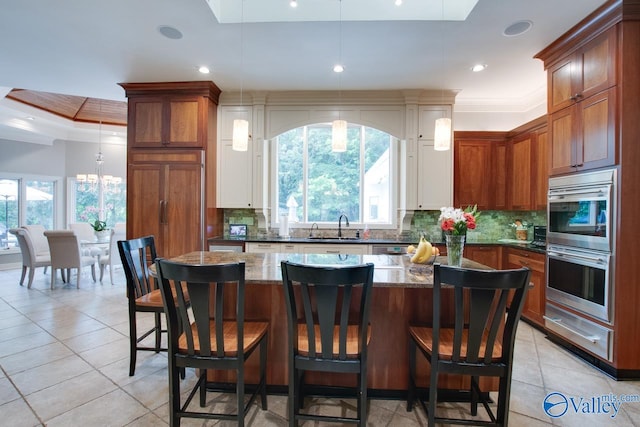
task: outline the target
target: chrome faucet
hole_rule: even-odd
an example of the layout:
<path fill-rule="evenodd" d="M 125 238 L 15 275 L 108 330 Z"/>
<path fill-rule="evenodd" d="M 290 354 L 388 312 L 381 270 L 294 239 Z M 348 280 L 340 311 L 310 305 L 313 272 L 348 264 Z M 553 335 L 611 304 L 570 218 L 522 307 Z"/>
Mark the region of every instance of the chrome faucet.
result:
<path fill-rule="evenodd" d="M 313 232 L 315 226 L 316 231 L 319 231 L 319 227 L 317 223 L 314 222 L 310 228 L 309 237 L 312 238 L 314 237 Z"/>
<path fill-rule="evenodd" d="M 342 238 L 342 218 L 344 217 L 346 223 L 346 227 L 349 227 L 349 221 L 347 216 L 344 213 L 339 216 L 338 227 L 338 238 Z"/>

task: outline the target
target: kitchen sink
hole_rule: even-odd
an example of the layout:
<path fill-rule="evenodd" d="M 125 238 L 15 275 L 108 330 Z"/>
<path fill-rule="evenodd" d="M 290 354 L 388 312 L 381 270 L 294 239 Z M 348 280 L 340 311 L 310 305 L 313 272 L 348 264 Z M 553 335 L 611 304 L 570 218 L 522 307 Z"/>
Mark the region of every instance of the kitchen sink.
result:
<path fill-rule="evenodd" d="M 340 242 L 341 241 L 358 241 L 362 239 L 355 237 L 327 237 L 314 236 L 306 238 L 307 240 L 322 241 Z"/>

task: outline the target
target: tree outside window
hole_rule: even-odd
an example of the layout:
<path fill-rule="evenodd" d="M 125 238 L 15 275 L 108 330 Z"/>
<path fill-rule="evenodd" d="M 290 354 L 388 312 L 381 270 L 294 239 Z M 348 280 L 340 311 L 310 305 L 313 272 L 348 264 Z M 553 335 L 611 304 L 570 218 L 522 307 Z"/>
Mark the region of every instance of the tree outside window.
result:
<path fill-rule="evenodd" d="M 349 125 L 347 135 L 347 151 L 339 153 L 331 152 L 331 125 L 322 123 L 295 128 L 276 137 L 278 181 L 277 185 L 278 215 L 289 214 L 289 219 L 298 218 L 301 223 L 335 223 L 343 212 L 353 224 L 366 223 L 391 224 L 391 172 L 392 162 L 390 157 L 392 136 L 377 129 L 356 125 Z M 371 201 L 375 201 L 376 207 L 370 206 Z M 296 202 L 297 207 L 293 207 L 292 199 Z"/>

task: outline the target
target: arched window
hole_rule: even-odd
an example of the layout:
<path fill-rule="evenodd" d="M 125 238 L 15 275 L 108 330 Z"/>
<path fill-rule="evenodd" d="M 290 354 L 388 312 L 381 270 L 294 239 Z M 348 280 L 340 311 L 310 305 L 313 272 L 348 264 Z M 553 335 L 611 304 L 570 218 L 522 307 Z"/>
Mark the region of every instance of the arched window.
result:
<path fill-rule="evenodd" d="M 395 137 L 374 128 L 349 123 L 347 135 L 347 151 L 333 153 L 331 144 L 332 134 L 330 123 L 320 123 L 296 128 L 283 133 L 274 139 L 276 181 L 274 215 L 274 222 L 278 222 L 281 215 L 288 214 L 289 224 L 336 223 L 341 214 L 346 214 L 352 224 L 374 224 L 381 226 L 393 224 L 395 203 L 393 196 L 395 164 Z"/>

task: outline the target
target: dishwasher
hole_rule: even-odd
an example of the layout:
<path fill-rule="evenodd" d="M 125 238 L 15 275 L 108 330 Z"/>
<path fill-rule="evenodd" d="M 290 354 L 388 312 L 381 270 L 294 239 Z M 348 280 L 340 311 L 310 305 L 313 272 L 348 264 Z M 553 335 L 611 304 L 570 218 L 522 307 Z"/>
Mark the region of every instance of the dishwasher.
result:
<path fill-rule="evenodd" d="M 407 244 L 373 244 L 372 247 L 372 255 L 402 255 L 407 253 Z"/>

